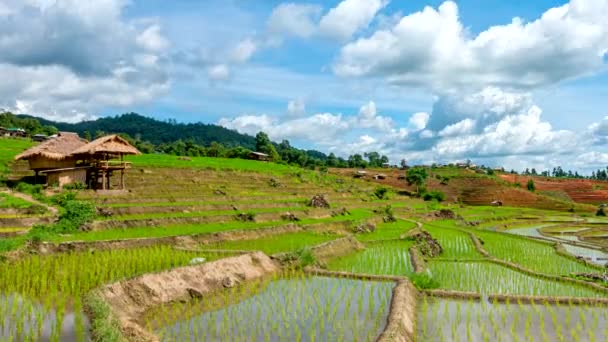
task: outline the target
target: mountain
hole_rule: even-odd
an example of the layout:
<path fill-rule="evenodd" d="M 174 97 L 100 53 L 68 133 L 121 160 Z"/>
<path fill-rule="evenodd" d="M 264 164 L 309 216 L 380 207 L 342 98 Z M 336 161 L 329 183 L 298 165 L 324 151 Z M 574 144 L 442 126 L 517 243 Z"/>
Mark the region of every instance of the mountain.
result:
<path fill-rule="evenodd" d="M 94 137 L 100 132 L 107 133 L 125 133 L 132 137 L 141 139 L 143 141 L 148 141 L 155 145 L 174 142 L 178 140 L 192 140 L 197 144 L 207 146 L 213 142 L 217 142 L 229 147 L 241 146 L 250 149 L 255 149 L 255 138 L 251 136 L 213 124 L 193 123 L 184 124 L 173 121 L 161 121 L 134 113 L 129 113 L 117 116 L 100 118 L 93 121 L 85 121 L 73 124 L 51 121 L 36 117 L 25 115 L 19 115 L 20 118 L 37 119 L 41 124 L 54 126 L 61 131 L 77 132 L 82 136 L 87 132 Z"/>

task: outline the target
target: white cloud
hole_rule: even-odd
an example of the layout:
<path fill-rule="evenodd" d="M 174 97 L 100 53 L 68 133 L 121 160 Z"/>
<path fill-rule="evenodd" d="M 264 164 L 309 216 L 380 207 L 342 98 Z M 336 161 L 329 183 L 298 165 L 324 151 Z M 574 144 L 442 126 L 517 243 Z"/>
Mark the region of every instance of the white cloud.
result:
<path fill-rule="evenodd" d="M 440 137 L 458 136 L 468 134 L 472 132 L 476 124 L 475 120 L 468 118 L 453 124 L 447 126 L 437 133 Z"/>
<path fill-rule="evenodd" d="M 123 108 L 149 102 L 167 91 L 170 83 L 166 65 L 165 50 L 170 43 L 162 36 L 160 26 L 148 20 L 126 21 L 121 14 L 127 4 L 125 0 L 87 1 L 65 0 L 61 1 L 3 1 L 5 15 L 0 18 L 0 75 L 11 83 L 0 83 L 0 106 L 20 112 L 24 112 L 62 121 L 73 121 L 91 117 L 102 108 Z"/>
<path fill-rule="evenodd" d="M 393 129 L 394 125 L 392 118 L 378 115 L 375 103 L 371 101 L 360 108 L 358 117 L 353 121 L 352 126 L 359 128 L 370 128 L 385 132 L 391 131 Z"/>
<path fill-rule="evenodd" d="M 384 0 L 344 0 L 322 17 L 319 23 L 319 30 L 322 35 L 340 40 L 345 40 L 351 37 L 358 31 L 368 26 L 377 14 L 389 1 Z"/>
<path fill-rule="evenodd" d="M 219 64 L 209 67 L 208 72 L 208 76 L 210 80 L 215 81 L 224 81 L 229 79 L 231 75 L 230 70 L 230 68 L 225 64 Z"/>
<path fill-rule="evenodd" d="M 316 5 L 308 4 L 284 3 L 274 8 L 268 20 L 267 25 L 268 29 L 273 35 L 282 36 L 294 36 L 303 38 L 307 38 L 313 35 L 317 31 L 316 21 L 321 11 L 321 7 Z"/>
<path fill-rule="evenodd" d="M 423 130 L 427 125 L 429 120 L 430 116 L 428 113 L 424 112 L 417 112 L 419 113 L 415 113 L 410 117 L 409 122 L 409 126 L 412 130 L 417 131 Z"/>
<path fill-rule="evenodd" d="M 392 83 L 424 86 L 436 90 L 442 90 L 476 86 L 481 87 L 490 85 L 526 88 L 550 84 L 596 71 L 604 64 L 603 59 L 608 47 L 608 21 L 604 20 L 608 15 L 608 0 L 572 0 L 569 4 L 548 10 L 537 20 L 527 23 L 516 17 L 509 25 L 494 26 L 472 38 L 459 20 L 457 4 L 447 0 L 436 10 L 428 6 L 422 11 L 405 16 L 393 28 L 378 30 L 368 37 L 359 39 L 344 46 L 334 66 L 334 71 L 341 76 L 384 76 Z"/>
<path fill-rule="evenodd" d="M 137 36 L 136 41 L 139 46 L 147 50 L 154 52 L 163 52 L 170 46 L 169 42 L 161 33 L 161 29 L 159 25 L 154 24 L 149 27 Z"/>
<path fill-rule="evenodd" d="M 300 116 L 306 114 L 306 110 L 305 101 L 300 98 L 298 99 L 288 101 L 287 110 L 288 115 L 293 116 Z"/>
<path fill-rule="evenodd" d="M 243 63 L 249 60 L 257 50 L 257 46 L 255 42 L 251 39 L 246 39 L 240 42 L 239 42 L 237 46 L 233 49 L 231 58 L 234 62 L 239 63 Z"/>

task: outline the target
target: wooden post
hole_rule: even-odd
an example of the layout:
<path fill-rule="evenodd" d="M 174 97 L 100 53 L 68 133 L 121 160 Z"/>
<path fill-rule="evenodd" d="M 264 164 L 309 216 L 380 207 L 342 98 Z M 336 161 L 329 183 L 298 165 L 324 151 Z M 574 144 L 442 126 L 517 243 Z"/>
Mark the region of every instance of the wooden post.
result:
<path fill-rule="evenodd" d="M 102 172 L 102 190 L 106 190 L 106 172 L 104 169 Z"/>
<path fill-rule="evenodd" d="M 125 188 L 124 176 L 125 174 L 124 169 L 121 169 L 121 179 L 120 183 L 121 187 L 121 190 L 124 190 Z"/>

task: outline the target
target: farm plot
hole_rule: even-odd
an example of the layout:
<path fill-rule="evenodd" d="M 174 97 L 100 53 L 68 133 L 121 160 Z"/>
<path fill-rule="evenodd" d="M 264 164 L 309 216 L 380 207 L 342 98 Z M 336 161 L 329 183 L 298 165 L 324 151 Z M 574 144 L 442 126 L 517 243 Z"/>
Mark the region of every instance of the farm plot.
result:
<path fill-rule="evenodd" d="M 191 303 L 174 306 L 166 306 L 152 312 L 144 319 L 149 330 L 155 330 L 164 341 L 241 340 L 272 341 L 373 341 L 380 335 L 386 323 L 390 306 L 393 283 L 387 282 L 371 282 L 355 280 L 300 276 L 269 280 L 263 283 L 253 283 L 224 291 L 215 296 L 202 298 Z"/>
<path fill-rule="evenodd" d="M 443 228 L 432 224 L 428 224 L 423 227 L 427 231 L 437 240 L 443 248 L 443 253 L 441 254 L 441 258 L 456 259 L 481 259 L 483 257 L 476 249 L 469 235 L 465 232 L 449 228 Z"/>
<path fill-rule="evenodd" d="M 356 252 L 349 255 L 331 260 L 327 265 L 330 270 L 345 271 L 355 273 L 381 275 L 388 275 L 405 276 L 412 273 L 414 270 L 410 260 L 409 249 L 414 243 L 411 241 L 385 241 L 387 242 L 375 243 L 370 243 L 364 251 Z"/>
<path fill-rule="evenodd" d="M 298 232 L 287 234 L 279 234 L 259 239 L 247 240 L 227 241 L 205 245 L 201 247 L 205 249 L 235 250 L 262 251 L 269 255 L 284 252 L 289 252 L 316 245 L 342 237 L 342 235 L 336 234 L 320 234 L 312 232 Z"/>
<path fill-rule="evenodd" d="M 601 306 L 552 305 L 544 303 L 525 304 L 517 303 L 504 304 L 498 303 L 439 299 L 424 297 L 418 303 L 418 340 L 423 341 L 604 341 L 608 340 L 608 308 Z"/>
<path fill-rule="evenodd" d="M 601 272 L 601 268 L 592 267 L 585 264 L 557 254 L 553 246 L 547 243 L 525 239 L 498 233 L 477 231 L 474 233 L 484 241 L 484 248 L 493 256 L 497 258 L 518 264 L 524 267 L 537 272 L 554 275 L 568 275 L 572 273 L 590 273 Z"/>
<path fill-rule="evenodd" d="M 49 339 L 54 341 L 65 340 L 85 340 L 88 333 L 86 318 L 82 311 L 81 296 L 101 284 L 150 272 L 155 272 L 174 267 L 187 265 L 193 258 L 203 256 L 211 260 L 212 255 L 174 250 L 168 247 L 152 247 L 128 250 L 96 252 L 68 253 L 49 256 L 29 256 L 12 263 L 6 262 L 0 263 L 0 324 L 0 337 L 6 337 L 10 340 L 32 340 Z"/>
<path fill-rule="evenodd" d="M 429 264 L 430 275 L 439 282 L 441 288 L 445 289 L 480 293 L 485 294 L 509 294 L 551 296 L 594 297 L 603 297 L 602 293 L 589 288 L 573 284 L 563 283 L 530 276 L 487 261 L 473 262 L 458 262 L 434 261 Z"/>

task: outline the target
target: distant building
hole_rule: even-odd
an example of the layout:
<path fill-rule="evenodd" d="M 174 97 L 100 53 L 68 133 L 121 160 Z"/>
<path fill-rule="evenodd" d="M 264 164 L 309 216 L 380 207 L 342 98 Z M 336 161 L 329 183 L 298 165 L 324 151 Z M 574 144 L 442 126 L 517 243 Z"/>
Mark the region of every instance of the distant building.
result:
<path fill-rule="evenodd" d="M 15 160 L 27 160 L 32 170 L 36 172 L 36 179 L 41 174 L 46 176 L 46 184 L 62 187 L 68 184 L 81 183 L 91 189 L 109 190 L 111 177 L 114 172 L 120 172 L 120 188 L 125 189 L 124 176 L 125 170 L 130 168 L 130 163 L 122 161 L 124 155 L 141 154 L 138 150 L 121 137 L 113 135 L 103 137 L 91 142 L 82 139 L 75 133 L 61 132 L 56 137 L 52 137 L 38 145 L 16 156 Z M 117 158 L 121 161 L 112 161 Z"/>
<path fill-rule="evenodd" d="M 27 135 L 26 131 L 24 129 L 18 128 L 6 128 L 0 127 L 0 134 L 1 136 L 10 137 L 26 137 Z"/>
<path fill-rule="evenodd" d="M 47 135 L 43 134 L 37 134 L 33 136 L 32 135 L 32 140 L 36 142 L 42 142 L 47 140 L 50 138 Z"/>
<path fill-rule="evenodd" d="M 268 161 L 270 160 L 270 156 L 267 154 L 259 152 L 250 152 L 249 155 L 249 159 L 261 161 Z"/>

